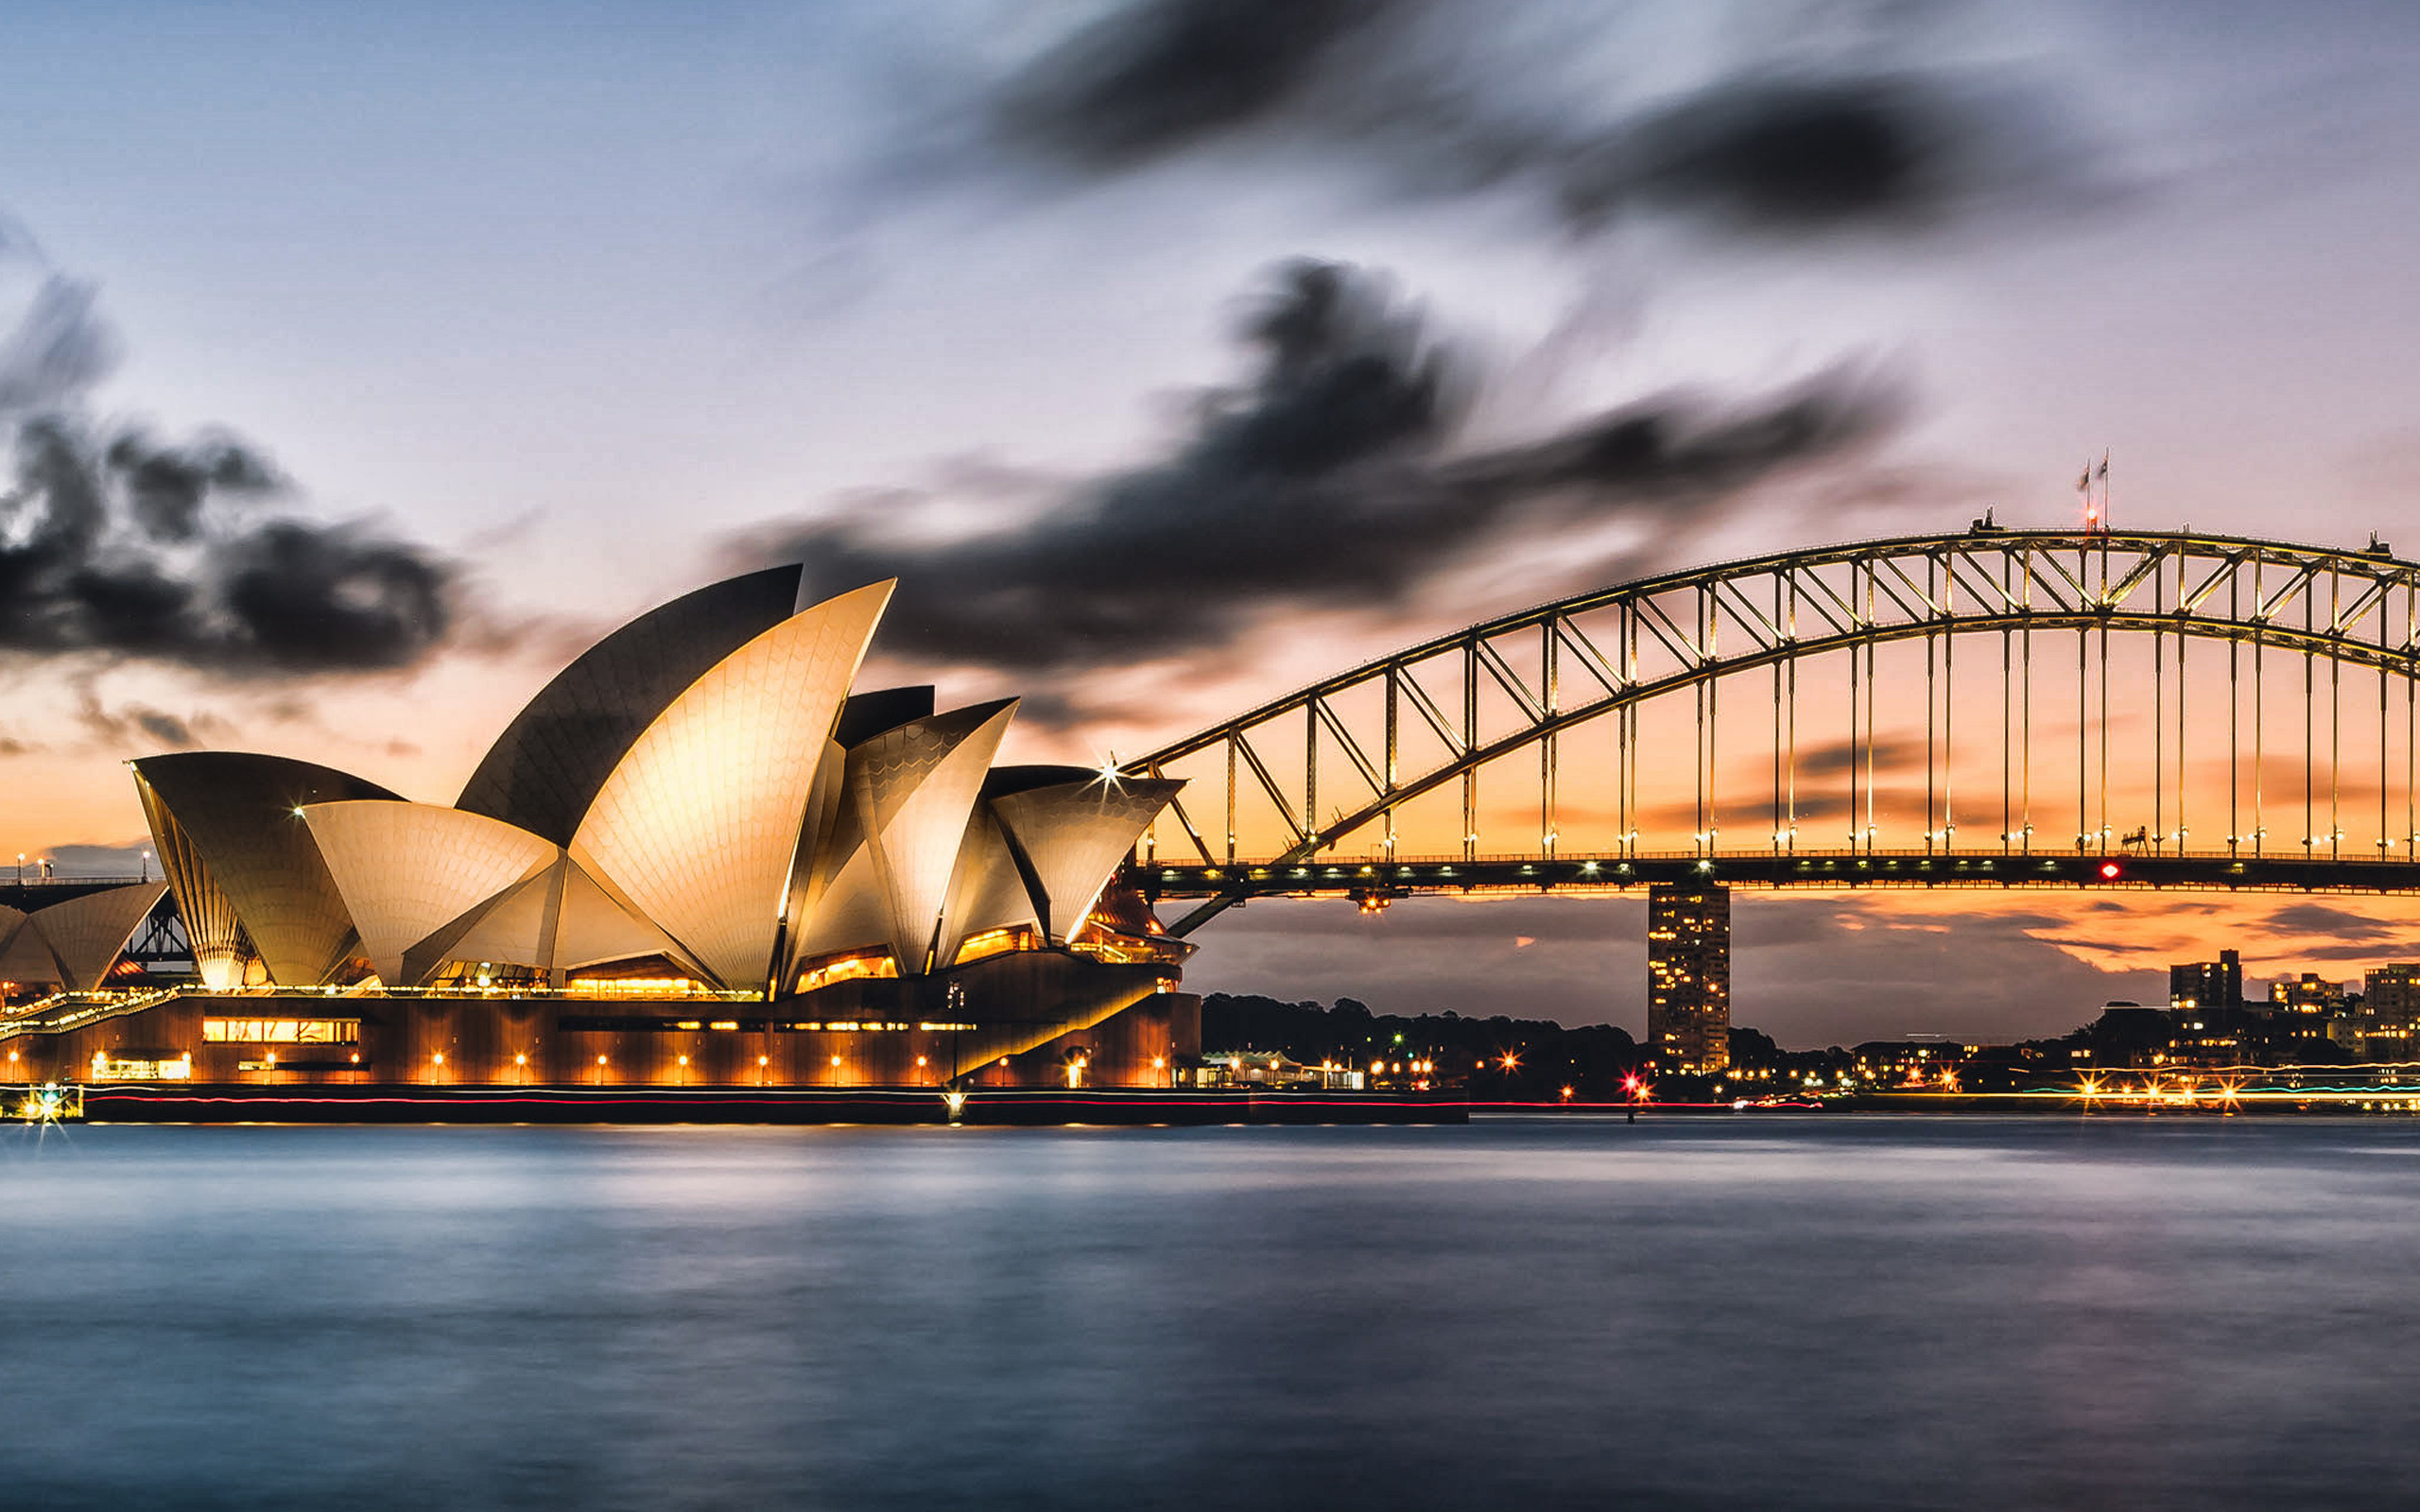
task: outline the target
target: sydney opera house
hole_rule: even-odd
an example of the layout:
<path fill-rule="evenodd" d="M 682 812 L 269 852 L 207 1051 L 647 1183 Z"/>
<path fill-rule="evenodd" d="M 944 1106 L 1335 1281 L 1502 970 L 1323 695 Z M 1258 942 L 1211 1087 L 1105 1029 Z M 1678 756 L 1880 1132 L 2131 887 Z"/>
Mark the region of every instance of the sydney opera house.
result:
<path fill-rule="evenodd" d="M 0 910 L 0 973 L 21 1006 L 0 1022 L 1 1079 L 177 1080 L 218 1084 L 867 1088 L 1168 1086 L 1198 1047 L 1198 1000 L 1178 990 L 1185 951 L 1115 878 L 1176 783 L 1078 767 L 994 765 L 1015 701 L 937 711 L 932 689 L 854 687 L 891 587 L 879 583 L 802 608 L 797 566 L 735 577 L 659 607 L 574 660 L 511 721 L 451 806 L 413 801 L 345 772 L 277 756 L 205 751 L 147 757 L 130 765 L 165 881 L 96 891 L 30 911 Z M 131 953 L 139 932 L 173 922 L 183 976 L 165 979 Z"/>

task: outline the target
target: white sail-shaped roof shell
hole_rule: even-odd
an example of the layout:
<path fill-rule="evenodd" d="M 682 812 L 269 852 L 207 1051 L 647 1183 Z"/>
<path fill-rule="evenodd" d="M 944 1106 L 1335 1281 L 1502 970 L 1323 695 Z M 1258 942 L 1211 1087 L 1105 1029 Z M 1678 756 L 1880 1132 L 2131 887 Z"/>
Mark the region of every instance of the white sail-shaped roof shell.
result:
<path fill-rule="evenodd" d="M 873 738 L 858 748 L 864 759 L 851 761 L 849 800 L 855 803 L 889 910 L 889 939 L 903 972 L 919 975 L 928 969 L 969 818 L 1015 708 L 1014 701 L 983 709 L 958 711 L 916 721 Z"/>
<path fill-rule="evenodd" d="M 467 811 L 398 801 L 355 801 L 306 806 L 304 816 L 361 934 L 362 944 L 382 980 L 393 986 L 424 983 L 450 961 L 474 960 L 561 972 L 604 961 L 658 954 L 683 960 L 685 954 L 658 928 L 632 916 L 556 845 L 513 825 Z"/>
<path fill-rule="evenodd" d="M 28 913 L 0 906 L 0 980 L 24 986 L 53 985 L 68 990 L 89 991 L 100 988 L 125 951 L 132 936 L 169 887 L 165 881 L 98 889 Z"/>
<path fill-rule="evenodd" d="M 316 986 L 343 971 L 354 941 L 354 924 L 300 813 L 310 804 L 354 799 L 401 800 L 399 795 L 350 774 L 302 761 L 255 753 L 197 751 L 141 758 L 132 764 L 154 831 L 155 844 L 187 924 L 205 980 L 216 985 L 240 971 L 236 954 L 247 940 L 272 980 L 283 986 Z"/>
<path fill-rule="evenodd" d="M 417 942 L 404 956 L 406 980 L 420 982 L 433 978 L 450 960 L 517 966 L 554 972 L 557 959 L 557 927 L 563 871 L 571 865 L 566 854 L 535 874 L 516 883 Z"/>
<path fill-rule="evenodd" d="M 425 980 L 449 961 L 473 961 L 532 967 L 556 975 L 609 961 L 659 954 L 694 969 L 680 947 L 654 925 L 631 915 L 568 855 L 562 853 L 550 867 L 497 894 L 475 910 L 420 942 L 405 958 L 409 979 Z"/>
<path fill-rule="evenodd" d="M 892 936 L 892 919 L 889 902 L 870 847 L 860 844 L 851 852 L 829 882 L 818 890 L 815 902 L 793 929 L 789 953 L 793 971 L 816 958 L 864 950 L 890 949 Z"/>
<path fill-rule="evenodd" d="M 968 938 L 992 931 L 1022 925 L 1039 928 L 1040 916 L 1015 859 L 987 804 L 978 804 L 967 826 L 960 849 L 937 960 L 945 965 L 954 962 Z"/>
<path fill-rule="evenodd" d="M 461 916 L 516 884 L 547 871 L 562 853 L 557 845 L 504 821 L 458 809 L 405 801 L 357 800 L 307 805 L 302 813 L 360 936 L 362 950 L 384 983 L 404 985 L 406 952 Z"/>
<path fill-rule="evenodd" d="M 888 947 L 904 974 L 923 973 L 936 947 L 970 813 L 1016 706 L 1011 700 L 912 719 L 868 738 L 847 751 L 838 809 L 827 836 L 806 867 L 809 880 L 801 893 L 805 904 L 792 929 L 791 958 L 795 962 L 865 947 Z"/>
<path fill-rule="evenodd" d="M 1127 852 L 1183 784 L 1174 779 L 1097 778 L 999 795 L 988 801 L 1039 894 L 1034 900 L 1048 936 L 1061 941 L 1078 931 Z"/>
<path fill-rule="evenodd" d="M 0 907 L 0 980 L 23 986 L 62 983 L 64 972 L 41 931 L 31 923 L 30 916 L 10 908 Z"/>
<path fill-rule="evenodd" d="M 559 971 L 570 971 L 607 962 L 660 954 L 679 962 L 686 959 L 685 953 L 662 929 L 629 913 L 587 872 L 566 857 L 559 904 L 554 967 Z"/>
<path fill-rule="evenodd" d="M 573 837 L 571 853 L 607 890 L 670 935 L 694 959 L 727 985 L 760 986 L 770 971 L 802 825 L 819 763 L 893 584 L 887 582 L 846 593 L 801 612 L 740 647 L 683 691 L 642 733 L 604 783 Z"/>
<path fill-rule="evenodd" d="M 137 771 L 136 785 L 162 865 L 176 895 L 178 911 L 199 978 L 206 988 L 220 991 L 242 984 L 249 947 L 233 902 L 212 877 L 194 845 L 158 794 Z"/>
<path fill-rule="evenodd" d="M 64 971 L 63 985 L 74 990 L 95 990 L 124 953 L 133 934 L 169 888 L 163 881 L 106 888 L 43 908 L 29 917 L 26 928 L 39 931 Z"/>

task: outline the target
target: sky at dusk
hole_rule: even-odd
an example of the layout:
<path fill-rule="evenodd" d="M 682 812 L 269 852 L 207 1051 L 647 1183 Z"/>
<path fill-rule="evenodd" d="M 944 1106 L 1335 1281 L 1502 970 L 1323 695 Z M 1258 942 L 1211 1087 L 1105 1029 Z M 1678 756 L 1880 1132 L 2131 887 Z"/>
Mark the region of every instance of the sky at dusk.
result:
<path fill-rule="evenodd" d="M 596 634 L 678 592 L 768 560 L 802 560 L 822 589 L 901 577 L 869 677 L 935 680 L 948 700 L 1027 695 L 1008 760 L 1131 756 L 1340 668 L 1489 615 L 1650 572 L 1855 537 L 2074 522 L 2077 466 L 2109 450 L 2117 524 L 2420 549 L 2420 438 L 2410 366 L 2420 342 L 2420 13 L 2401 4 L 1566 4 L 1545 0 L 935 0 L 926 4 L 192 8 L 86 2 L 12 6 L 0 33 L 0 848 L 112 872 L 146 843 L 124 759 L 194 746 L 270 751 L 338 765 L 420 799 L 447 802 L 518 705 Z M 1991 1039 L 2065 1030 L 2110 998 L 2158 1000 L 2166 963 L 2239 945 L 2255 976 L 2420 957 L 2420 908 L 2381 899 L 2089 898 L 2043 893 L 1739 898 L 1734 1017 L 1794 1044 L 1926 1031 Z M 1342 903 L 1257 902 L 1206 927 L 1189 987 L 1643 1025 L 1642 902 L 1414 900 L 1369 920 Z"/>

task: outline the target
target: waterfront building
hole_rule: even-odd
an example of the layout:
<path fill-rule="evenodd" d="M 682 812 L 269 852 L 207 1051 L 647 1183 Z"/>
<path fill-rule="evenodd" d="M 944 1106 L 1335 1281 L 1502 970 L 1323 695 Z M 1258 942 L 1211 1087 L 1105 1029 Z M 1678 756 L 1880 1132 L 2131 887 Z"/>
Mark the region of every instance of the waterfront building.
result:
<path fill-rule="evenodd" d="M 1281 1051 L 1230 1051 L 1205 1057 L 1199 1065 L 1190 1069 L 1190 1080 L 1197 1087 L 1215 1089 L 1257 1088 L 1288 1090 L 1360 1091 L 1383 1075 L 1375 1072 L 1366 1078 L 1363 1070 L 1325 1061 L 1314 1066 L 1296 1062 Z"/>
<path fill-rule="evenodd" d="M 1125 856 L 1180 784 L 1104 768 L 994 765 L 1015 699 L 939 711 L 931 687 L 858 690 L 854 683 L 892 587 L 880 583 L 802 607 L 803 569 L 790 565 L 717 583 L 640 616 L 572 662 L 509 724 L 452 805 L 417 802 L 351 774 L 279 756 L 203 750 L 142 758 L 130 765 L 166 882 L 0 918 L 0 975 L 91 993 L 164 888 L 171 892 L 198 981 L 162 1000 L 58 1002 L 0 1022 L 11 1052 L 49 1075 L 463 1085 L 1168 1085 L 1198 1046 L 1198 1000 L 1178 990 L 1187 946 L 1166 936 L 1138 893 L 1111 885 Z"/>
<path fill-rule="evenodd" d="M 2244 1064 L 2253 1058 L 2253 1048 L 2261 1039 L 2260 1028 L 2248 1010 L 2232 1011 L 2188 1008 L 2170 1012 L 2172 1058 L 2181 1063 L 2208 1069 Z"/>
<path fill-rule="evenodd" d="M 2173 1059 L 2186 1064 L 2213 1068 L 2242 1063 L 2251 1057 L 2252 1049 L 2263 1037 L 2262 1011 L 2246 1004 L 2240 957 L 2235 950 L 2224 950 L 2216 961 L 2172 964 L 2169 969 L 2169 1014 L 2173 1023 Z"/>
<path fill-rule="evenodd" d="M 1960 1074 L 1967 1059 L 1983 1047 L 1931 1038 L 1919 1040 L 1862 1042 L 1847 1052 L 1852 1072 L 1861 1089 L 1876 1091 L 1931 1089 L 1941 1091 L 1955 1090 L 1960 1084 Z"/>
<path fill-rule="evenodd" d="M 2270 984 L 2269 1011 L 2259 1024 L 2259 1039 L 2265 1057 L 2273 1062 L 2287 1063 L 2342 1058 L 2342 1032 L 2335 1022 L 2344 1014 L 2345 999 L 2342 985 L 2306 971 L 2295 977 L 2281 977 Z"/>
<path fill-rule="evenodd" d="M 2283 1014 L 2324 1016 L 2341 1011 L 2344 1005 L 2344 992 L 2341 984 L 2325 980 L 2310 972 L 2304 972 L 2298 977 L 2282 977 L 2271 983 L 2270 1001 L 2273 1008 Z"/>
<path fill-rule="evenodd" d="M 2204 1010 L 2220 1014 L 2242 1010 L 2244 1004 L 2242 965 L 2238 951 L 2224 949 L 2217 961 L 2172 964 L 2169 968 L 2169 1006 L 2176 1010 Z"/>
<path fill-rule="evenodd" d="M 2365 972 L 2361 1018 L 2361 1050 L 2365 1059 L 2385 1062 L 2409 1061 L 2420 1053 L 2420 963 L 2387 963 Z"/>
<path fill-rule="evenodd" d="M 2370 970 L 2364 975 L 2363 1001 L 2365 1012 L 2381 1018 L 2403 1019 L 2420 1017 L 2420 963 L 2388 963 Z"/>
<path fill-rule="evenodd" d="M 2180 1059 L 2173 1017 L 2169 1012 L 2121 1000 L 2105 1003 L 2099 1017 L 2080 1032 L 2093 1067 L 2158 1067 L 2175 1063 Z"/>
<path fill-rule="evenodd" d="M 1658 1067 L 1667 1073 L 1692 1075 L 1720 1075 L 1729 1065 L 1730 988 L 1730 893 L 1722 886 L 1655 884 L 1649 890 L 1649 1049 Z"/>

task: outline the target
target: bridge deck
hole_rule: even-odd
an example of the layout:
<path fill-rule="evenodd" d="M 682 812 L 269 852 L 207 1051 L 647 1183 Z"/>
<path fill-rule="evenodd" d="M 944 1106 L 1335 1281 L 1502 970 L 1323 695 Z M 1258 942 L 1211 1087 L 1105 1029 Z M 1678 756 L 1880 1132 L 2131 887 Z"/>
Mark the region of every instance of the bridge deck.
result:
<path fill-rule="evenodd" d="M 1386 862 L 1341 860 L 1270 865 L 1136 864 L 1132 878 L 1153 901 L 1270 896 L 1404 896 L 1414 894 L 1538 892 L 1614 893 L 1656 883 L 1716 884 L 1730 887 L 1822 890 L 1873 887 L 2088 888 L 2119 892 L 2159 890 L 2420 893 L 2420 860 L 2344 860 L 2214 855 L 1834 853 L 1678 855 L 1408 859 Z"/>
<path fill-rule="evenodd" d="M 44 877 L 30 875 L 20 881 L 5 870 L 0 870 L 0 904 L 27 912 L 97 892 L 156 880 L 148 876 Z"/>

